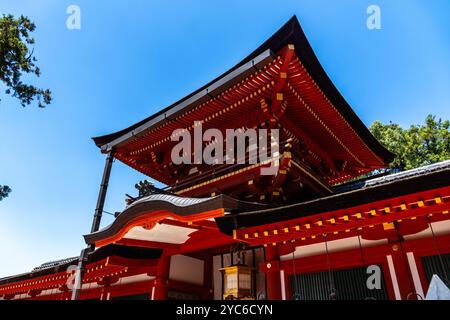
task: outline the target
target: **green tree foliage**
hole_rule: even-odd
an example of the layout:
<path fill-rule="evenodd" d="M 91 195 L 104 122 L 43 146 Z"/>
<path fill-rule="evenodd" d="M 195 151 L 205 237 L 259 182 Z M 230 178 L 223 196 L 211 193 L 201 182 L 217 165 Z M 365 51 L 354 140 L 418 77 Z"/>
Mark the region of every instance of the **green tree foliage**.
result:
<path fill-rule="evenodd" d="M 34 43 L 34 39 L 30 35 L 35 29 L 35 24 L 26 17 L 22 16 L 16 18 L 11 15 L 3 15 L 0 19 L 0 79 L 4 86 L 6 94 L 18 99 L 23 107 L 30 104 L 37 99 L 38 106 L 42 108 L 51 103 L 51 93 L 49 89 L 41 89 L 29 84 L 24 83 L 22 79 L 23 75 L 30 74 L 35 75 L 39 77 L 41 73 L 39 67 L 36 66 L 37 59 L 33 56 L 34 51 L 30 48 Z M 0 185 L 0 201 L 6 197 L 11 191 L 10 186 Z"/>
<path fill-rule="evenodd" d="M 25 74 L 33 74 L 39 77 L 41 72 L 35 63 L 37 60 L 33 55 L 33 50 L 28 48 L 34 44 L 34 40 L 30 35 L 35 29 L 35 24 L 26 17 L 22 16 L 17 18 L 11 15 L 3 15 L 0 19 L 0 79 L 5 86 L 5 93 L 18 99 L 23 106 L 29 105 L 32 101 L 37 100 L 38 106 L 43 108 L 51 102 L 51 93 L 49 89 L 41 89 L 29 84 L 23 83 L 22 76 Z"/>
<path fill-rule="evenodd" d="M 450 159 L 450 121 L 438 119 L 437 121 L 435 116 L 429 115 L 425 118 L 425 123 L 420 125 L 412 125 L 407 130 L 396 124 L 391 123 L 387 124 L 383 124 L 379 121 L 375 121 L 370 128 L 372 133 L 387 149 L 396 154 L 395 158 L 391 164 L 391 168 L 397 168 L 403 170 L 415 168 L 437 162 Z"/>
<path fill-rule="evenodd" d="M 11 190 L 8 186 L 4 185 L 5 186 L 0 185 L 0 201 L 6 197 L 8 196 L 11 191 Z"/>

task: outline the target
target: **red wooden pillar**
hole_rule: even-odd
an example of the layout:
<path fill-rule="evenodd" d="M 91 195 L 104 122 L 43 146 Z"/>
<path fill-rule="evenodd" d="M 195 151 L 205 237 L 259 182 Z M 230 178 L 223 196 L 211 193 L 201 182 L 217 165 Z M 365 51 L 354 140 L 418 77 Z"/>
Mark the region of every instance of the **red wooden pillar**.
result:
<path fill-rule="evenodd" d="M 281 300 L 281 294 L 280 271 L 280 265 L 278 248 L 275 246 L 267 246 L 265 249 L 265 262 L 262 268 L 266 274 L 266 282 L 267 298 L 270 300 Z"/>
<path fill-rule="evenodd" d="M 167 300 L 168 284 L 170 268 L 170 256 L 162 255 L 159 260 L 156 272 L 156 278 L 154 281 L 154 291 L 153 300 Z"/>
<path fill-rule="evenodd" d="M 406 300 L 409 294 L 414 293 L 415 291 L 408 264 L 406 255 L 401 248 L 401 244 L 399 243 L 392 244 L 392 249 L 387 256 L 389 271 L 390 275 L 396 300 Z M 417 297 L 409 297 L 415 299 Z"/>

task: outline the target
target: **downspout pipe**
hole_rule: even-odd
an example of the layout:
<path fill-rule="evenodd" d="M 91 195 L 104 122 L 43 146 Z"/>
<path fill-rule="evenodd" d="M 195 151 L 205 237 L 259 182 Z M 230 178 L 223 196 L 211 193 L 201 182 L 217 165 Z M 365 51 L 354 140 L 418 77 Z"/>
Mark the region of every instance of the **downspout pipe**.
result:
<path fill-rule="evenodd" d="M 104 169 L 99 191 L 96 207 L 92 223 L 91 230 L 91 234 L 99 230 L 100 225 L 104 207 L 109 180 L 115 153 L 114 149 L 111 149 L 107 156 Z M 86 248 L 82 250 L 79 258 L 75 276 L 74 283 L 71 300 L 78 300 L 80 295 L 81 289 L 84 270 L 84 265 L 87 259 L 88 253 L 95 251 L 95 244 L 92 244 Z"/>
<path fill-rule="evenodd" d="M 108 153 L 106 160 L 102 179 L 101 183 L 95 211 L 93 220 L 91 228 L 91 233 L 98 231 L 100 226 L 106 195 L 109 182 L 112 165 L 114 158 L 114 149 Z"/>

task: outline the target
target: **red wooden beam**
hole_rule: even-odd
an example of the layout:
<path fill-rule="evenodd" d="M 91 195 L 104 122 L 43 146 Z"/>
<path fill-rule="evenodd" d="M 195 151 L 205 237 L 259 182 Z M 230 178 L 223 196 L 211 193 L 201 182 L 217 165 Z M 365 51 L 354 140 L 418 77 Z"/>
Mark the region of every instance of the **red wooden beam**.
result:
<path fill-rule="evenodd" d="M 290 119 L 284 114 L 279 118 L 277 119 L 283 128 L 293 134 L 298 138 L 303 141 L 306 146 L 310 151 L 321 159 L 325 162 L 332 172 L 335 172 L 336 170 L 335 164 L 332 158 L 328 154 L 299 127 L 294 124 L 291 119 Z"/>
<path fill-rule="evenodd" d="M 327 234 L 371 226 L 409 218 L 414 218 L 431 214 L 445 212 L 450 210 L 450 187 L 438 188 L 440 189 L 431 190 L 413 195 L 380 201 L 350 208 L 338 210 L 327 213 L 314 215 L 266 225 L 236 230 L 237 238 L 254 245 L 270 244 L 276 242 L 290 241 L 296 239 L 321 236 Z M 433 200 L 439 195 L 440 202 Z"/>
<path fill-rule="evenodd" d="M 159 223 L 174 226 L 188 228 L 197 230 L 200 229 L 199 226 L 192 224 L 190 224 L 186 222 L 173 219 L 164 219 L 159 222 Z"/>
<path fill-rule="evenodd" d="M 219 231 L 211 230 L 205 230 L 197 232 L 177 250 L 169 252 L 171 255 L 176 254 L 182 254 L 209 249 L 221 246 L 229 245 L 236 242 L 236 240 L 229 236 L 224 234 Z"/>
<path fill-rule="evenodd" d="M 283 60 L 276 82 L 271 100 L 271 111 L 273 115 L 278 115 L 280 107 L 283 100 L 283 96 L 282 91 L 287 79 L 287 73 L 291 60 L 294 56 L 295 52 L 295 48 L 293 44 L 289 44 L 281 50 L 280 54 Z"/>

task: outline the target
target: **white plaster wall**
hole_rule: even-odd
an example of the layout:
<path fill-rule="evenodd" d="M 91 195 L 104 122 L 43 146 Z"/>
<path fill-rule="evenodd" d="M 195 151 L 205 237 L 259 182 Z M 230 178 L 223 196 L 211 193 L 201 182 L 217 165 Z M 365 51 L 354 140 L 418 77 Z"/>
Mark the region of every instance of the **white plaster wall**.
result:
<path fill-rule="evenodd" d="M 203 285 L 204 265 L 203 260 L 198 259 L 190 257 L 183 255 L 176 255 L 171 257 L 170 269 L 169 278 L 173 280 L 181 281 L 193 284 Z"/>
<path fill-rule="evenodd" d="M 348 238 L 330 241 L 328 243 L 328 249 L 329 253 L 349 250 L 359 248 L 358 237 L 352 237 Z M 294 254 L 295 258 L 311 256 L 318 255 L 326 253 L 325 242 L 308 245 L 296 247 Z M 377 240 L 369 240 L 361 239 L 361 243 L 363 247 L 368 247 L 387 243 L 387 239 Z M 279 260 L 287 260 L 292 259 L 292 253 L 281 256 Z"/>

